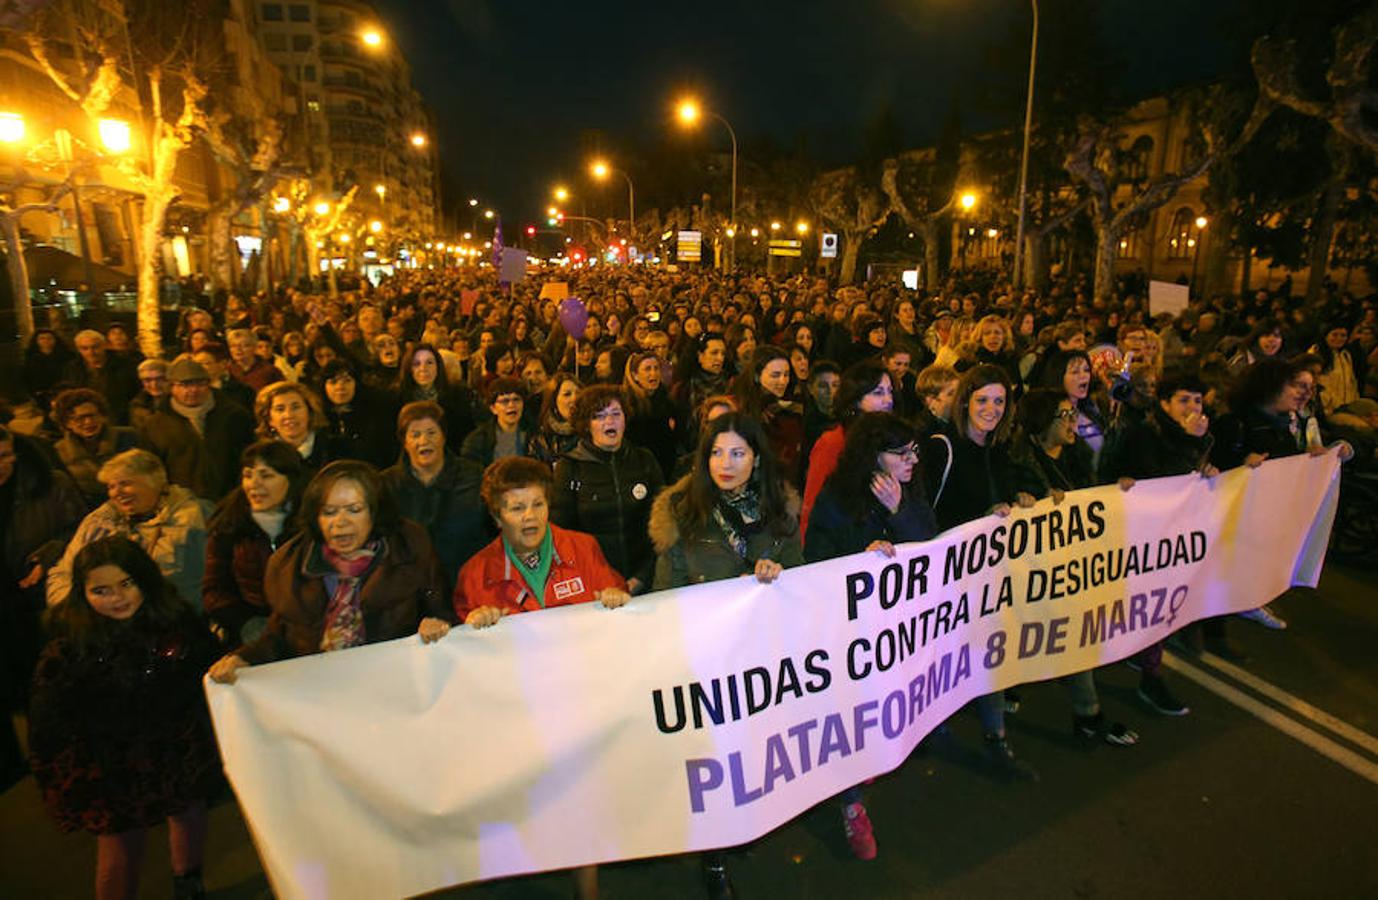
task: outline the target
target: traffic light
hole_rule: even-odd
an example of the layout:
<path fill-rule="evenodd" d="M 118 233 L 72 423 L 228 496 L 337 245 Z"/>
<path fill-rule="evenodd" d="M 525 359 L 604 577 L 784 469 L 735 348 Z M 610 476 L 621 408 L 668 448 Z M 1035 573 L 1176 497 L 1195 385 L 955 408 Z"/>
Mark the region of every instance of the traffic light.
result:
<path fill-rule="evenodd" d="M 525 231 L 526 235 L 529 237 L 535 237 L 537 230 L 534 225 L 527 225 Z"/>
<path fill-rule="evenodd" d="M 565 217 L 563 212 L 559 212 L 556 216 L 556 221 L 559 225 L 563 225 L 564 219 Z"/>

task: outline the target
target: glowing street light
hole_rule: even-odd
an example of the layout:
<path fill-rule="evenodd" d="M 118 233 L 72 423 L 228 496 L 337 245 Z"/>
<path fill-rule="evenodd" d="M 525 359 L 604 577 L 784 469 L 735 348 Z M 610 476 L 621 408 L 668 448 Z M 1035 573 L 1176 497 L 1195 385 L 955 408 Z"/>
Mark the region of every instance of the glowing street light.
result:
<path fill-rule="evenodd" d="M 278 197 L 274 202 L 274 211 L 280 214 L 288 212 L 291 207 L 291 202 L 289 198 L 285 197 Z"/>
<path fill-rule="evenodd" d="M 750 229 L 749 235 L 754 239 L 759 237 L 760 233 L 759 228 L 754 227 Z"/>
<path fill-rule="evenodd" d="M 428 142 L 427 136 L 423 133 L 419 132 L 415 132 L 410 136 L 410 141 L 413 146 L 417 148 L 424 148 Z"/>
<path fill-rule="evenodd" d="M 732 146 L 732 165 L 730 222 L 735 225 L 736 215 L 738 157 L 738 143 L 734 128 L 728 120 L 720 114 L 708 109 L 706 113 L 719 121 L 728 131 Z M 682 126 L 688 128 L 695 127 L 705 113 L 696 99 L 687 97 L 680 100 L 676 109 L 677 116 Z M 732 263 L 735 264 L 735 245 L 730 245 Z"/>
<path fill-rule="evenodd" d="M 330 211 L 330 204 L 325 201 L 318 201 L 314 207 L 314 212 L 319 216 L 326 216 Z"/>
<path fill-rule="evenodd" d="M 467 204 L 471 207 L 476 207 L 479 202 L 476 198 L 470 198 Z"/>
<path fill-rule="evenodd" d="M 374 186 L 374 191 L 381 199 L 384 198 L 387 192 L 387 188 L 385 184 L 379 183 Z"/>
<path fill-rule="evenodd" d="M 484 211 L 484 218 L 491 220 L 495 217 L 495 213 L 492 209 L 488 209 Z"/>
<path fill-rule="evenodd" d="M 777 221 L 772 221 L 770 224 L 770 228 L 772 232 L 778 232 L 783 226 L 781 222 Z"/>
<path fill-rule="evenodd" d="M 676 113 L 681 123 L 687 126 L 692 126 L 696 124 L 701 115 L 701 110 L 697 101 L 691 98 L 685 98 L 678 103 L 676 109 Z"/>
<path fill-rule="evenodd" d="M 384 226 L 382 221 L 375 219 L 370 222 L 369 227 L 370 231 L 376 234 L 381 232 Z"/>
<path fill-rule="evenodd" d="M 373 49 L 377 49 L 381 48 L 384 42 L 383 34 L 377 28 L 367 28 L 360 33 L 360 39 L 365 46 Z"/>
<path fill-rule="evenodd" d="M 547 208 L 547 216 L 550 218 L 555 218 L 558 214 L 558 210 L 556 206 L 551 206 Z"/>
<path fill-rule="evenodd" d="M 0 143 L 19 143 L 25 138 L 25 121 L 22 115 L 12 112 L 0 112 Z"/>
<path fill-rule="evenodd" d="M 463 240 L 467 241 L 472 239 L 472 232 L 464 232 L 462 236 Z"/>
<path fill-rule="evenodd" d="M 107 150 L 113 153 L 122 153 L 128 151 L 132 144 L 132 136 L 130 124 L 124 120 L 105 118 L 98 121 L 98 132 L 101 142 Z"/>
<path fill-rule="evenodd" d="M 557 201 L 562 203 L 568 200 L 569 196 L 568 190 L 562 186 L 558 186 L 553 190 L 553 195 Z"/>
<path fill-rule="evenodd" d="M 987 238 L 992 239 L 996 239 L 999 235 L 998 229 L 992 227 L 987 229 L 986 234 Z"/>
<path fill-rule="evenodd" d="M 969 211 L 975 207 L 978 199 L 975 193 L 967 191 L 961 194 L 959 200 L 961 207 L 965 210 Z"/>
<path fill-rule="evenodd" d="M 589 169 L 591 176 L 600 181 L 605 181 L 614 173 L 621 175 L 627 183 L 629 195 L 629 230 L 635 233 L 635 209 L 634 186 L 630 177 L 625 171 L 614 169 L 604 160 L 599 159 L 592 162 Z"/>
<path fill-rule="evenodd" d="M 351 239 L 351 235 L 349 233 L 345 233 L 341 232 L 337 237 L 337 241 L 342 244 L 346 244 L 350 243 Z"/>
<path fill-rule="evenodd" d="M 1198 230 L 1202 230 L 1206 228 L 1208 224 L 1208 219 L 1204 216 L 1197 216 L 1194 223 Z"/>
<path fill-rule="evenodd" d="M 795 229 L 796 233 L 802 236 L 808 233 L 810 227 L 808 223 L 803 221 L 801 221 L 796 224 Z"/>
<path fill-rule="evenodd" d="M 725 235 L 729 238 L 734 238 L 736 234 L 736 230 L 732 227 L 728 227 L 725 231 Z"/>

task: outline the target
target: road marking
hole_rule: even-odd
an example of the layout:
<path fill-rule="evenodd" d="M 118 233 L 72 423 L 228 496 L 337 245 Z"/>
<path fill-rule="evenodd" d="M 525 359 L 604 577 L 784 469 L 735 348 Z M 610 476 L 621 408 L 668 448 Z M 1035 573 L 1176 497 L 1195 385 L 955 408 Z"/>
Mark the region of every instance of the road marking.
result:
<path fill-rule="evenodd" d="M 1378 765 L 1321 733 L 1293 719 L 1200 669 L 1169 654 L 1163 656 L 1163 665 L 1212 692 L 1365 779 L 1378 785 Z"/>
<path fill-rule="evenodd" d="M 1201 653 L 1201 659 L 1222 673 L 1264 695 L 1298 715 L 1308 719 L 1378 757 L 1378 739 L 1371 735 L 1285 691 L 1241 668 L 1209 652 Z"/>

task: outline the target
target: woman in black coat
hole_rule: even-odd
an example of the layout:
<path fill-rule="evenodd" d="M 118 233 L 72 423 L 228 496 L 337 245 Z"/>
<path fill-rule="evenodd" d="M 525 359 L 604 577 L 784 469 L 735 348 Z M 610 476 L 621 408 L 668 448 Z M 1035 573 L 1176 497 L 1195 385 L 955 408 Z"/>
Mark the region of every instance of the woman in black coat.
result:
<path fill-rule="evenodd" d="M 813 507 L 804 547 L 805 560 L 812 562 L 873 550 L 889 556 L 895 555 L 894 544 L 931 539 L 937 532 L 937 522 L 917 476 L 918 449 L 912 428 L 893 413 L 861 413 L 848 428 L 843 452 Z M 845 833 L 853 853 L 861 859 L 873 859 L 877 850 L 871 824 L 863 805 L 861 787 L 853 786 L 840 795 Z"/>
<path fill-rule="evenodd" d="M 660 464 L 649 450 L 625 441 L 626 421 L 622 392 L 616 387 L 601 385 L 583 389 L 576 399 L 572 421 L 580 439 L 577 446 L 554 464 L 555 488 L 551 503 L 551 520 L 561 527 L 594 535 L 608 563 L 627 579 L 629 592 L 635 594 L 649 589 L 657 559 L 647 530 L 652 505 L 664 482 Z"/>
<path fill-rule="evenodd" d="M 41 328 L 36 330 L 25 350 L 21 379 L 25 391 L 39 402 L 41 408 L 46 408 L 46 399 L 56 385 L 62 380 L 64 370 L 70 362 L 76 358 L 75 353 L 53 329 Z"/>
<path fill-rule="evenodd" d="M 363 459 L 381 469 L 394 463 L 398 456 L 398 444 L 394 427 L 397 411 L 392 395 L 371 387 L 360 376 L 350 361 L 338 359 L 327 364 L 321 371 L 325 415 L 328 423 L 325 430 L 335 445 L 339 458 Z"/>
<path fill-rule="evenodd" d="M 221 769 L 201 681 L 214 655 L 213 641 L 191 606 L 178 597 L 149 556 L 134 542 L 117 535 L 87 544 L 74 560 L 71 592 L 50 614 L 51 639 L 44 649 L 36 671 L 30 713 L 30 761 L 48 811 L 62 831 L 86 830 L 97 834 L 95 894 L 98 899 L 135 897 L 144 842 L 149 828 L 167 821 L 176 898 L 202 897 L 201 866 L 206 828 L 206 801 L 219 786 Z"/>

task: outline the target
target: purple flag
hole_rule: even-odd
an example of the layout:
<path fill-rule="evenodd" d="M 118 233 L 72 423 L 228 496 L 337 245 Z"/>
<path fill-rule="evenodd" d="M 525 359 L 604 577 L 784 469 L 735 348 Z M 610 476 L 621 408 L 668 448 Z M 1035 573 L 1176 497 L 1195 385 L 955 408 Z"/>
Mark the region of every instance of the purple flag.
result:
<path fill-rule="evenodd" d="M 503 241 L 501 220 L 500 216 L 495 219 L 495 229 L 492 241 L 492 264 L 494 268 L 499 274 L 500 279 L 498 284 L 505 285 L 509 283 L 501 280 L 503 249 Z"/>

